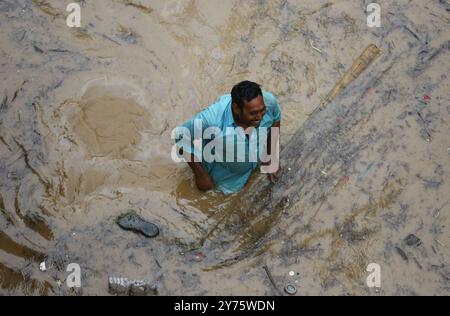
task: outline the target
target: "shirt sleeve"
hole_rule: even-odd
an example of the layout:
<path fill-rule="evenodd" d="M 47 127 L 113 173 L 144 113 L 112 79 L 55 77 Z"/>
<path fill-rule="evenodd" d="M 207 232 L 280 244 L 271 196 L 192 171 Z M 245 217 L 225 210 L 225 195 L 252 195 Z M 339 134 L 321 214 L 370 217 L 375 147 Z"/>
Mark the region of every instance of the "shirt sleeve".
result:
<path fill-rule="evenodd" d="M 279 122 L 281 119 L 281 108 L 276 97 L 271 93 L 265 91 L 264 96 L 266 104 L 271 112 L 273 122 Z"/>
<path fill-rule="evenodd" d="M 204 132 L 207 128 L 212 126 L 216 126 L 217 122 L 218 113 L 217 109 L 216 102 L 203 110 L 187 121 L 180 126 L 176 136 L 176 141 L 177 147 L 182 148 L 186 153 L 193 154 L 200 160 L 202 159 L 202 151 L 203 141 L 202 136 Z"/>

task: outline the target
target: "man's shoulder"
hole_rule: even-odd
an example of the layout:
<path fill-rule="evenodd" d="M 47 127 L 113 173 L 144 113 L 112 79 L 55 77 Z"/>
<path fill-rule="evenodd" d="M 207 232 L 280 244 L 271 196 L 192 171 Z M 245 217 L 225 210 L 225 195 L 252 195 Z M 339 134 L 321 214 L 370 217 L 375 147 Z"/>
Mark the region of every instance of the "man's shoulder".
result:
<path fill-rule="evenodd" d="M 278 102 L 277 99 L 273 93 L 266 91 L 262 91 L 265 105 L 270 108 L 272 107 L 276 107 L 278 106 Z"/>
<path fill-rule="evenodd" d="M 231 94 L 223 94 L 225 95 L 221 95 L 213 105 L 217 104 L 218 106 L 224 108 L 224 109 L 231 103 L 232 97 L 231 99 Z"/>
<path fill-rule="evenodd" d="M 220 96 L 216 101 L 205 108 L 201 111 L 203 115 L 211 125 L 220 125 L 220 124 L 224 118 L 224 116 L 228 106 L 231 102 L 231 94 L 227 94 Z"/>
<path fill-rule="evenodd" d="M 277 103 L 277 99 L 274 94 L 268 91 L 263 91 L 262 90 L 263 96 L 265 103 L 269 103 L 274 104 L 272 103 Z"/>

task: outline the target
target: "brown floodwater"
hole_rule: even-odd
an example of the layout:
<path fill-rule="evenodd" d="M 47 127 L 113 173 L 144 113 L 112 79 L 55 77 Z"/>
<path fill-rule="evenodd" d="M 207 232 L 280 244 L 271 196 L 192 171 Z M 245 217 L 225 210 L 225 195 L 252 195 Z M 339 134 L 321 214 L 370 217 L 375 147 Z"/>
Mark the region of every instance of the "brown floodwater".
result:
<path fill-rule="evenodd" d="M 367 27 L 365 7 L 371 1 L 217 0 L 80 0 L 82 28 L 68 28 L 65 22 L 67 1 L 5 0 L 0 2 L 0 181 L 0 295 L 108 295 L 108 276 L 156 280 L 160 295 L 275 295 L 279 293 L 266 275 L 266 266 L 280 292 L 288 282 L 297 286 L 297 295 L 448 295 L 450 288 L 450 185 L 450 79 L 450 6 L 444 1 L 379 1 L 382 9 L 381 28 Z M 171 130 L 228 91 L 240 80 L 254 80 L 278 97 L 282 110 L 282 147 L 290 146 L 292 137 L 370 42 L 376 44 L 383 53 L 332 106 L 336 122 L 345 122 L 345 109 L 358 104 L 360 118 L 341 135 L 364 144 L 358 154 L 343 157 L 344 163 L 300 161 L 284 170 L 286 191 L 299 193 L 289 206 L 261 211 L 261 202 L 270 192 L 265 175 L 254 173 L 245 191 L 227 197 L 216 191 L 201 193 L 195 188 L 189 167 L 171 161 Z M 152 240 L 120 229 L 115 220 L 119 215 L 132 209 L 161 228 L 160 235 Z M 81 268 L 81 289 L 69 289 L 65 284 L 68 263 L 78 263 Z M 366 283 L 368 263 L 380 264 L 382 288 L 369 288 Z M 413 233 L 423 241 L 419 247 L 405 247 L 404 238 Z M 319 172 L 313 180 L 294 177 L 301 168 Z M 47 271 L 40 271 L 39 264 L 45 260 Z M 320 134 L 321 124 L 312 127 Z"/>

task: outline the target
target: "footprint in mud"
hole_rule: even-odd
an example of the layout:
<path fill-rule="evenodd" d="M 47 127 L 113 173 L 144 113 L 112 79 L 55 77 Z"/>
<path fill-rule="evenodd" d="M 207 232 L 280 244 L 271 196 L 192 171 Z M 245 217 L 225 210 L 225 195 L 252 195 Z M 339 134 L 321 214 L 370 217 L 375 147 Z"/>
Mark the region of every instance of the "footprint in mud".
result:
<path fill-rule="evenodd" d="M 125 91 L 121 94 L 120 89 L 107 89 L 94 86 L 87 90 L 79 103 L 79 111 L 72 119 L 72 126 L 73 130 L 81 141 L 85 144 L 87 152 L 92 156 L 106 156 L 117 159 L 133 159 L 135 152 L 135 147 L 141 140 L 141 131 L 145 129 L 149 121 L 149 114 L 130 94 Z"/>

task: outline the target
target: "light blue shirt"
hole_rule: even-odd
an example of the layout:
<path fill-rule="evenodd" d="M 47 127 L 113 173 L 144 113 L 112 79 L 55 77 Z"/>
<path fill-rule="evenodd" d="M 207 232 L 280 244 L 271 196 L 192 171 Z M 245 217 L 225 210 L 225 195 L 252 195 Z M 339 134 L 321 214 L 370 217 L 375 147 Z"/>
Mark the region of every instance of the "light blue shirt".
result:
<path fill-rule="evenodd" d="M 238 127 L 234 121 L 231 106 L 231 94 L 227 94 L 222 96 L 214 103 L 200 112 L 181 126 L 188 128 L 193 140 L 195 125 L 201 121 L 202 135 L 206 128 L 211 127 L 216 127 L 220 129 L 221 133 L 215 136 L 227 137 L 232 136 L 234 141 L 235 148 L 234 153 L 235 157 L 234 162 L 225 162 L 225 155 L 221 161 L 208 162 L 203 159 L 204 153 L 193 146 L 192 142 L 180 144 L 178 138 L 177 144 L 185 151 L 196 156 L 201 161 L 202 165 L 212 178 L 217 188 L 224 193 L 227 194 L 238 192 L 245 186 L 253 170 L 258 167 L 260 160 L 258 155 L 257 162 L 250 162 L 248 158 L 249 154 L 249 139 L 239 133 L 229 133 Z M 263 91 L 263 96 L 266 107 L 266 111 L 256 132 L 262 127 L 269 128 L 276 122 L 281 121 L 281 109 L 275 96 L 269 92 Z M 239 145 L 245 145 L 245 162 L 238 162 L 236 157 L 237 153 L 237 149 Z M 213 139 L 202 139 L 202 150 Z M 226 141 L 223 140 L 224 147 L 226 150 Z M 266 142 L 267 139 L 261 140 L 257 140 Z M 232 128 L 227 130 L 227 127 Z"/>

